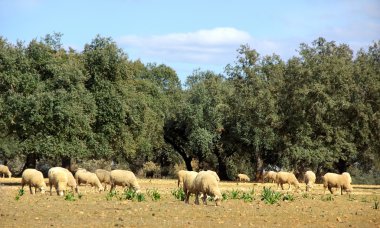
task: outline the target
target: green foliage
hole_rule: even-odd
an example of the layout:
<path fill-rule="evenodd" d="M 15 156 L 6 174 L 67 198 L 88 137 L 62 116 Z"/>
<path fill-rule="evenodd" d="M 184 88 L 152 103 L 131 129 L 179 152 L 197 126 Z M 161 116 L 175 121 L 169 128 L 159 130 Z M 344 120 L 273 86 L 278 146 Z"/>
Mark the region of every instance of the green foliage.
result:
<path fill-rule="evenodd" d="M 263 203 L 270 204 L 274 204 L 278 202 L 281 198 L 282 194 L 273 190 L 269 187 L 270 188 L 264 187 L 262 192 L 261 195 L 261 200 L 265 202 Z"/>
<path fill-rule="evenodd" d="M 149 189 L 147 190 L 147 194 L 153 201 L 157 201 L 160 200 L 161 196 L 157 189 L 155 188 L 151 189 Z"/>
<path fill-rule="evenodd" d="M 325 195 L 321 196 L 321 200 L 324 201 L 334 201 L 334 196 L 331 194 L 327 194 L 329 195 Z"/>
<path fill-rule="evenodd" d="M 142 193 L 140 192 L 136 194 L 135 199 L 139 202 L 145 201 L 145 195 Z"/>
<path fill-rule="evenodd" d="M 15 195 L 15 200 L 18 201 L 19 200 L 21 196 L 23 196 L 25 192 L 24 189 L 19 189 L 16 196 Z"/>
<path fill-rule="evenodd" d="M 223 192 L 222 195 L 223 201 L 228 200 L 228 194 L 225 192 Z"/>
<path fill-rule="evenodd" d="M 117 192 L 114 190 L 111 191 L 106 194 L 106 200 L 109 201 L 113 199 L 115 197 L 117 197 Z"/>
<path fill-rule="evenodd" d="M 378 210 L 379 208 L 379 201 L 376 197 L 376 199 L 374 199 L 374 204 L 373 209 Z"/>
<path fill-rule="evenodd" d="M 127 188 L 129 189 L 125 189 L 123 193 L 121 195 L 119 199 L 122 200 L 132 200 L 136 198 L 137 194 L 135 190 L 131 188 Z"/>
<path fill-rule="evenodd" d="M 380 158 L 379 126 L 380 112 L 380 67 L 379 63 L 380 41 L 376 41 L 366 49 L 354 54 L 349 46 L 320 38 L 309 44 L 301 44 L 298 56 L 283 62 L 278 55 L 262 56 L 247 45 L 243 45 L 238 49 L 236 63 L 227 65 L 225 75 L 196 70 L 187 78 L 184 90 L 175 71 L 168 66 L 129 60 L 127 54 L 110 38 L 97 36 L 79 53 L 72 49 L 65 51 L 61 33 L 55 33 L 38 40 L 33 40 L 27 44 L 20 42 L 12 44 L 0 36 L 0 159 L 12 163 L 12 159 L 27 160 L 30 166 L 38 159 L 45 159 L 55 163 L 63 158 L 84 160 L 91 159 L 111 159 L 118 165 L 127 164 L 132 170 L 149 169 L 143 165 L 150 161 L 157 166 L 154 175 L 174 164 L 184 161 L 187 169 L 191 170 L 191 160 L 197 160 L 201 168 L 216 168 L 221 179 L 232 179 L 237 171 L 255 174 L 267 166 L 284 168 L 302 172 L 307 168 L 318 169 L 322 173 L 328 170 L 340 173 L 350 168 L 355 183 L 375 183 L 379 182 Z"/>
<path fill-rule="evenodd" d="M 294 195 L 290 194 L 286 193 L 288 194 L 284 194 L 282 197 L 282 200 L 285 201 L 294 201 L 295 199 Z"/>
<path fill-rule="evenodd" d="M 230 193 L 230 197 L 228 198 L 233 199 L 239 199 L 239 194 L 240 196 L 241 191 L 237 189 L 233 189 L 228 193 Z"/>
<path fill-rule="evenodd" d="M 67 201 L 76 201 L 76 199 L 74 193 L 70 192 L 69 192 L 65 195 L 64 199 Z"/>
<path fill-rule="evenodd" d="M 252 202 L 254 199 L 254 195 L 250 192 L 243 192 L 240 197 L 240 199 L 243 199 L 245 203 L 246 202 Z"/>
<path fill-rule="evenodd" d="M 185 191 L 184 193 L 183 188 L 177 188 L 179 189 L 175 189 L 171 191 L 171 193 L 177 200 L 184 201 L 186 196 L 185 195 Z"/>

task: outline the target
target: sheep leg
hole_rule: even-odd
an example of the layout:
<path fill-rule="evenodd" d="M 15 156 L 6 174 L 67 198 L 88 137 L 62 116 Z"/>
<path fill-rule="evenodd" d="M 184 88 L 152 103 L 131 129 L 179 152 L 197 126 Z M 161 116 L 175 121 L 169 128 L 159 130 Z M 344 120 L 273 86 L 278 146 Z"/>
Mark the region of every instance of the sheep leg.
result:
<path fill-rule="evenodd" d="M 334 194 L 332 187 L 329 186 L 328 188 L 331 194 Z"/>
<path fill-rule="evenodd" d="M 34 194 L 32 188 L 31 184 L 30 186 L 29 184 L 30 193 L 33 194 Z"/>
<path fill-rule="evenodd" d="M 203 198 L 202 198 L 204 206 L 205 205 L 207 205 L 207 194 L 203 193 Z"/>
<path fill-rule="evenodd" d="M 195 204 L 198 205 L 199 205 L 199 193 L 197 193 L 199 192 L 195 193 Z"/>
<path fill-rule="evenodd" d="M 52 183 L 51 185 L 49 180 L 50 192 L 50 197 L 52 194 Z"/>
<path fill-rule="evenodd" d="M 279 184 L 281 185 L 281 189 L 284 190 L 283 183 Z"/>

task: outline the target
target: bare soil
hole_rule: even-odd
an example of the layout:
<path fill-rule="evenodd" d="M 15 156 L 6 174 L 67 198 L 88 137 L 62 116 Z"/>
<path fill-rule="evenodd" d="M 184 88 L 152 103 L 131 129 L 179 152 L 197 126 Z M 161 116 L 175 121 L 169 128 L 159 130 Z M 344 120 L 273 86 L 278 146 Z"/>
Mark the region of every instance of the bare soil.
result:
<path fill-rule="evenodd" d="M 247 192 L 254 190 L 254 201 L 245 203 L 242 199 L 230 199 L 223 201 L 221 206 L 216 207 L 214 201 L 209 201 L 207 205 L 194 205 L 194 197 L 191 197 L 189 206 L 177 199 L 170 193 L 177 188 L 177 180 L 169 179 L 138 179 L 146 199 L 142 202 L 127 200 L 120 200 L 114 197 L 110 200 L 105 199 L 108 192 L 97 193 L 87 186 L 80 186 L 81 198 L 75 195 L 75 201 L 69 201 L 62 197 L 56 195 L 54 190 L 52 197 L 47 191 L 44 195 L 39 192 L 35 195 L 31 195 L 28 188 L 25 188 L 25 194 L 16 200 L 20 187 L 20 178 L 0 178 L 0 227 L 138 227 L 376 227 L 380 227 L 380 209 L 375 209 L 380 199 L 380 186 L 370 185 L 354 185 L 354 192 L 349 195 L 336 195 L 331 196 L 329 192 L 324 195 L 322 185 L 317 185 L 310 194 L 304 192 L 305 184 L 301 184 L 302 191 L 297 192 L 284 190 L 277 190 L 295 196 L 293 201 L 281 201 L 272 205 L 265 204 L 261 199 L 261 194 L 264 186 L 276 189 L 276 185 L 271 183 L 249 183 L 221 182 L 220 187 L 222 192 L 228 193 L 234 190 L 238 190 Z M 160 193 L 161 197 L 158 201 L 153 201 L 145 192 L 155 188 Z M 121 192 L 120 186 L 117 190 Z"/>

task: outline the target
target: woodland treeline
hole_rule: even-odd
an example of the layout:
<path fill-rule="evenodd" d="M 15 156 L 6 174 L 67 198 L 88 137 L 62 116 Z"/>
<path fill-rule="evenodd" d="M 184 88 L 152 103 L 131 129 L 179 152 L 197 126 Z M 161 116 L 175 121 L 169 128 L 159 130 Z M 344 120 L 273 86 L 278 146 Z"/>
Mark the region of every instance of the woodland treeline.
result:
<path fill-rule="evenodd" d="M 0 161 L 11 166 L 18 160 L 23 164 L 15 173 L 29 167 L 35 167 L 42 161 L 54 166 L 59 165 L 67 167 L 76 162 L 101 159 L 110 162 L 116 167 L 123 165 L 134 171 L 141 169 L 146 162 L 153 162 L 160 167 L 163 176 L 169 175 L 175 164 L 183 164 L 189 170 L 195 168 L 216 170 L 222 179 L 234 179 L 237 173 L 245 173 L 258 179 L 263 170 L 288 170 L 300 175 L 306 170 L 312 170 L 320 175 L 328 171 L 339 172 L 350 171 L 358 182 L 380 183 L 380 41 L 373 42 L 366 50 L 362 49 L 356 53 L 347 45 L 319 38 L 309 44 L 300 44 L 297 56 L 284 61 L 278 55 L 262 56 L 247 45 L 242 45 L 236 52 L 236 61 L 226 66 L 224 74 L 217 74 L 211 71 L 195 70 L 182 85 L 176 73 L 170 66 L 154 63 L 144 64 L 139 60 L 133 60 L 110 38 L 97 36 L 79 52 L 70 48 L 64 50 L 61 40 L 62 34 L 54 33 L 39 40 L 35 39 L 27 44 L 23 42 L 11 43 L 0 37 Z"/>

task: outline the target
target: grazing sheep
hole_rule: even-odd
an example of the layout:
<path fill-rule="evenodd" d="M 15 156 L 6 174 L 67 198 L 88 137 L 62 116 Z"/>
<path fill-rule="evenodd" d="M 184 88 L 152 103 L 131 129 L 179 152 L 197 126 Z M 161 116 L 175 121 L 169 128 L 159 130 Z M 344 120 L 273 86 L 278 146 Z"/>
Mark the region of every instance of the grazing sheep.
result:
<path fill-rule="evenodd" d="M 352 184 L 352 179 L 350 173 L 346 172 L 343 172 L 342 175 L 346 175 L 348 179 L 350 184 Z"/>
<path fill-rule="evenodd" d="M 324 195 L 327 187 L 331 193 L 332 194 L 334 194 L 332 188 L 342 189 L 341 190 L 341 195 L 343 195 L 343 190 L 344 190 L 348 193 L 350 193 L 353 189 L 350 183 L 350 179 L 347 175 L 343 174 L 342 175 L 334 173 L 327 173 L 321 178 L 323 179 L 324 193 Z"/>
<path fill-rule="evenodd" d="M 111 176 L 111 190 L 109 191 L 113 191 L 115 189 L 116 185 L 124 187 L 126 186 L 130 188 L 133 188 L 137 193 L 140 192 L 140 187 L 135 176 L 133 172 L 124 170 L 113 170 L 110 172 Z"/>
<path fill-rule="evenodd" d="M 189 198 L 192 193 L 195 193 L 194 184 L 193 186 L 194 180 L 198 174 L 197 172 L 193 171 L 186 171 L 184 176 L 182 178 L 183 185 L 183 189 L 185 194 L 185 203 L 189 204 Z"/>
<path fill-rule="evenodd" d="M 264 180 L 264 179 L 268 179 L 268 183 L 269 182 L 273 183 L 277 181 L 276 180 L 277 172 L 272 171 L 268 171 L 267 173 L 266 171 L 263 177 L 263 182 Z"/>
<path fill-rule="evenodd" d="M 9 169 L 8 166 L 2 165 L 0 165 L 0 174 L 2 174 L 2 176 L 4 179 L 6 174 L 8 177 L 9 178 L 11 178 L 12 174 Z"/>
<path fill-rule="evenodd" d="M 57 169 L 61 167 L 56 167 L 49 169 L 49 170 L 48 174 L 50 190 L 50 195 L 52 195 L 52 186 L 54 186 L 56 190 L 58 196 L 63 196 L 66 190 L 66 188 L 68 184 L 68 177 L 67 173 L 63 170 L 61 169 Z"/>
<path fill-rule="evenodd" d="M 107 184 L 111 185 L 111 176 L 109 171 L 102 169 L 98 169 L 95 171 L 95 175 L 96 174 L 98 178 L 101 183 L 104 183 L 104 190 L 108 189 L 107 188 Z"/>
<path fill-rule="evenodd" d="M 219 206 L 221 204 L 222 196 L 219 188 L 219 184 L 215 177 L 209 172 L 205 171 L 198 173 L 194 180 L 192 189 L 195 191 L 196 198 L 195 200 L 195 204 L 199 204 L 199 196 L 201 192 L 203 195 L 203 202 L 206 206 L 207 202 L 207 195 L 212 196 L 214 196 L 214 199 L 216 203 L 216 206 Z"/>
<path fill-rule="evenodd" d="M 284 190 L 283 185 L 285 183 L 287 183 L 289 186 L 288 190 L 292 189 L 291 188 L 291 185 L 294 185 L 296 188 L 297 190 L 299 187 L 299 183 L 294 174 L 293 173 L 285 172 L 278 172 L 276 176 L 277 189 L 278 188 L 280 184 L 283 191 Z"/>
<path fill-rule="evenodd" d="M 209 170 L 206 171 L 208 172 L 214 176 L 219 183 L 220 181 L 220 179 L 218 175 L 215 171 Z"/>
<path fill-rule="evenodd" d="M 183 185 L 184 178 L 186 174 L 188 171 L 184 170 L 181 170 L 177 172 L 178 184 L 178 186 L 179 188 L 181 183 Z"/>
<path fill-rule="evenodd" d="M 49 178 L 50 192 L 52 188 L 52 185 L 50 185 L 50 176 L 54 177 L 54 173 L 59 172 L 63 172 L 66 176 L 66 185 L 72 189 L 72 190 L 74 194 L 74 189 L 78 194 L 78 187 L 76 181 L 74 177 L 70 171 L 64 168 L 60 167 L 54 167 L 50 169 L 49 170 L 48 174 Z M 66 186 L 65 185 L 64 190 L 60 191 L 60 195 L 62 191 L 62 195 L 66 190 Z M 63 175 L 58 175 L 60 178 L 61 181 L 61 178 L 63 182 L 63 180 L 61 177 Z M 63 187 L 59 188 L 60 189 Z M 57 187 L 56 188 L 57 190 Z M 58 195 L 58 192 L 57 193 Z"/>
<path fill-rule="evenodd" d="M 237 176 L 237 180 L 241 182 L 244 181 L 245 182 L 249 182 L 250 180 L 250 178 L 245 174 L 238 174 Z"/>
<path fill-rule="evenodd" d="M 89 172 L 85 170 L 78 170 L 75 174 L 75 178 L 77 182 L 78 185 L 82 184 L 89 184 L 93 187 L 97 188 L 99 192 L 104 191 L 104 189 L 95 173 Z"/>
<path fill-rule="evenodd" d="M 22 174 L 22 178 L 21 182 L 22 188 L 23 189 L 25 185 L 29 185 L 30 193 L 34 195 L 38 187 L 39 190 L 40 188 L 41 193 L 45 193 L 46 185 L 42 172 L 39 171 L 35 169 L 25 169 Z M 34 187 L 34 192 L 32 188 L 32 187 Z"/>
<path fill-rule="evenodd" d="M 304 178 L 305 178 L 306 187 L 306 191 L 310 191 L 314 184 L 316 179 L 316 176 L 314 172 L 310 171 L 306 171 Z"/>

